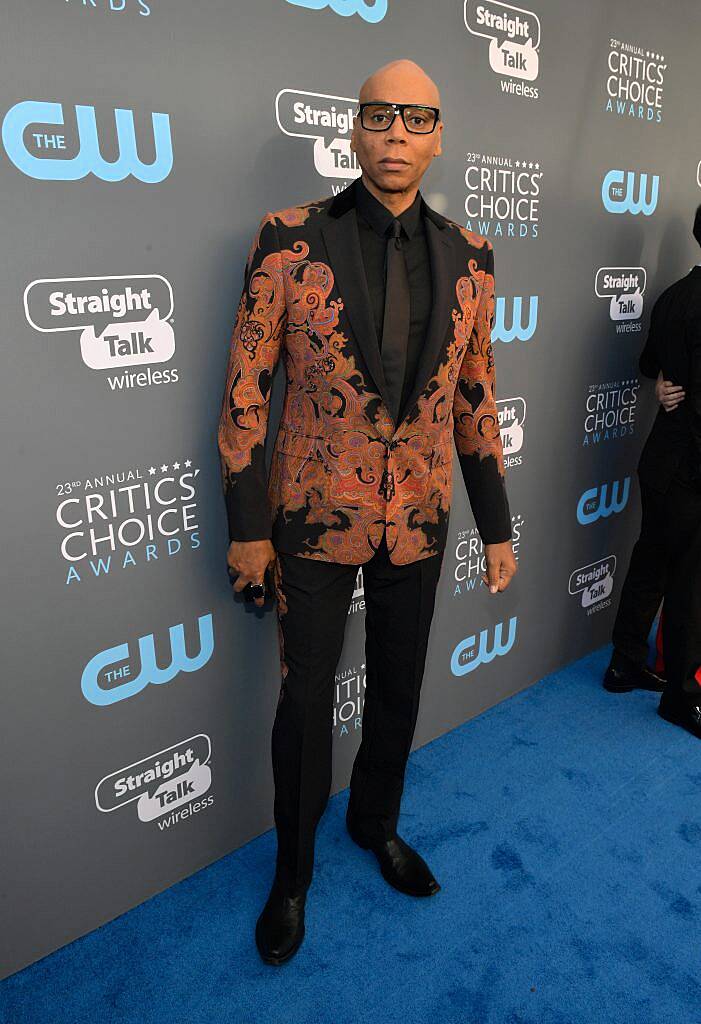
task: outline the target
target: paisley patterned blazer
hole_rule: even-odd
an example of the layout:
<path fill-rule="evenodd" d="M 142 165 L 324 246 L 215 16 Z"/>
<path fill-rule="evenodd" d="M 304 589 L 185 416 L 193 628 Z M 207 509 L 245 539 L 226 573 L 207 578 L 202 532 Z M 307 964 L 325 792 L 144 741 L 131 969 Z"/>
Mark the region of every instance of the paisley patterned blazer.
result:
<path fill-rule="evenodd" d="M 275 549 L 306 557 L 356 565 L 371 559 L 385 529 L 391 562 L 402 565 L 437 554 L 445 549 L 452 492 L 453 440 L 479 534 L 486 544 L 511 539 L 511 526 L 495 397 L 495 371 L 491 332 L 494 316 L 494 265 L 492 243 L 422 204 L 431 266 L 433 307 L 412 390 L 396 424 L 392 419 L 362 257 L 351 184 L 336 195 L 264 215 L 249 250 L 232 336 L 218 431 L 218 445 L 230 540 L 271 539 Z M 281 356 L 287 381 L 283 408 L 267 474 L 265 448 L 273 373 Z"/>

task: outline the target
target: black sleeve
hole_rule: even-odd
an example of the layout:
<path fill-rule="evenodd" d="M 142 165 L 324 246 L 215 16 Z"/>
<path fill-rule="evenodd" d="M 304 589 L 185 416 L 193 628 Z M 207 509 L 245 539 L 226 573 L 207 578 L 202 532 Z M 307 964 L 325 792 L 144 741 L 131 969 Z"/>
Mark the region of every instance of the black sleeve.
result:
<path fill-rule="evenodd" d="M 644 376 L 656 379 L 661 369 L 659 358 L 659 350 L 660 334 L 664 327 L 667 300 L 669 292 L 666 290 L 658 296 L 653 306 L 646 342 L 639 359 L 639 369 Z"/>

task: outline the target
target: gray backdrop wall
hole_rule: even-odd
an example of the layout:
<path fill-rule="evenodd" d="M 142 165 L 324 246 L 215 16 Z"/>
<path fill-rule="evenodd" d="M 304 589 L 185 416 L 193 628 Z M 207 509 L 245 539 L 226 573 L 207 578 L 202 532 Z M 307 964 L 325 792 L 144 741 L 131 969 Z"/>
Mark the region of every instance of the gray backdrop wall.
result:
<path fill-rule="evenodd" d="M 2 972 L 8 975 L 222 856 L 273 825 L 269 738 L 280 684 L 275 616 L 233 603 L 226 568 L 226 527 L 215 438 L 228 348 L 248 247 L 262 213 L 328 195 L 359 174 L 348 149 L 349 115 L 362 79 L 387 60 L 407 55 L 426 67 L 442 91 L 444 151 L 422 183 L 429 204 L 492 239 L 498 298 L 495 342 L 497 381 L 520 571 L 508 592 L 492 598 L 479 581 L 481 548 L 459 475 L 431 638 L 415 748 L 608 640 L 620 587 L 639 522 L 636 460 L 656 408 L 651 382 L 638 380 L 637 363 L 653 299 L 700 258 L 689 230 L 694 207 L 701 200 L 697 62 L 701 17 L 696 0 L 590 2 L 535 0 L 532 10 L 486 1 L 352 0 L 213 0 L 202 6 L 178 0 L 33 0 L 4 7 L 1 170 L 2 234 L 4 581 Z M 359 739 L 364 685 L 363 583 L 360 571 L 336 686 L 334 792 L 346 786 Z M 284 381 L 277 372 L 270 425 L 274 437 Z"/>

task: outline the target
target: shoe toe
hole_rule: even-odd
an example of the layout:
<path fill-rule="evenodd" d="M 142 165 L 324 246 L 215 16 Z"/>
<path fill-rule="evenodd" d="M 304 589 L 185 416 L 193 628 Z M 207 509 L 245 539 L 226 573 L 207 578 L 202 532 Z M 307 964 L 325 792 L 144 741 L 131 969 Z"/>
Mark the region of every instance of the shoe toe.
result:
<path fill-rule="evenodd" d="M 431 895 L 440 890 L 440 886 L 427 864 L 421 855 L 398 837 L 385 845 L 386 857 L 383 864 L 383 873 L 387 879 L 398 888 L 413 895 Z"/>

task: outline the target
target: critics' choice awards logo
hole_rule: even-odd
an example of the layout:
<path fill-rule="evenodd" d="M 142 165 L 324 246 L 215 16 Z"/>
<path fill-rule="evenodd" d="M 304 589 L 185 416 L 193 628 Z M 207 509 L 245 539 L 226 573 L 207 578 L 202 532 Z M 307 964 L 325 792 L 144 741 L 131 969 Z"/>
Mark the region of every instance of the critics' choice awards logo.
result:
<path fill-rule="evenodd" d="M 606 211 L 613 214 L 651 215 L 656 210 L 659 193 L 659 175 L 629 170 L 611 169 L 604 176 L 601 189 L 601 198 Z"/>
<path fill-rule="evenodd" d="M 602 518 L 607 518 L 614 514 L 621 513 L 628 503 L 630 487 L 630 478 L 626 476 L 622 482 L 615 480 L 587 490 L 581 495 L 577 505 L 577 520 L 582 525 L 588 525 Z"/>
<path fill-rule="evenodd" d="M 641 328 L 640 320 L 643 310 L 643 297 L 646 285 L 646 270 L 641 267 L 601 267 L 595 273 L 595 293 L 597 297 L 608 300 L 609 317 L 616 325 L 616 333 L 631 333 L 640 332 Z"/>
<path fill-rule="evenodd" d="M 79 583 L 88 578 L 107 576 L 112 572 L 176 556 L 185 548 L 196 550 L 201 545 L 197 511 L 197 487 L 199 472 L 190 459 L 169 464 L 109 472 L 98 476 L 61 482 L 56 488 L 58 502 L 54 516 L 61 531 L 60 553 L 67 566 L 65 584 Z"/>
<path fill-rule="evenodd" d="M 620 41 L 612 38 L 609 42 L 607 59 L 605 111 L 618 115 L 654 123 L 661 123 L 664 80 L 667 67 L 664 56 L 630 43 Z"/>
<path fill-rule="evenodd" d="M 335 674 L 333 718 L 333 732 L 340 737 L 359 731 L 362 727 L 362 717 L 364 705 L 366 685 L 366 667 L 364 661 L 358 670 L 355 665 L 347 667 Z"/>
<path fill-rule="evenodd" d="M 214 804 L 213 794 L 202 800 L 211 787 L 211 739 L 205 734 L 198 734 L 105 776 L 95 787 L 95 801 L 98 811 L 110 813 L 134 803 L 138 820 L 145 823 L 156 821 L 160 830 L 164 830 Z"/>
<path fill-rule="evenodd" d="M 610 606 L 616 566 L 616 559 L 614 555 L 609 555 L 599 561 L 575 570 L 570 576 L 568 589 L 570 594 L 580 596 L 581 605 L 586 611 L 587 616 L 593 614 Z"/>
<path fill-rule="evenodd" d="M 464 0 L 464 23 L 470 34 L 489 40 L 489 64 L 492 71 L 501 76 L 500 85 L 502 92 L 537 99 L 539 94 L 538 87 L 525 84 L 534 81 L 538 76 L 539 71 L 540 21 L 535 12 L 493 0 Z"/>
<path fill-rule="evenodd" d="M 286 0 L 290 4 L 316 11 L 322 10 L 327 8 L 344 17 L 349 17 L 357 13 L 364 21 L 373 24 L 377 23 L 385 17 L 388 7 L 387 0 L 348 0 Z"/>
<path fill-rule="evenodd" d="M 177 367 L 151 370 L 151 365 L 171 360 L 175 350 L 175 337 L 171 320 L 173 312 L 173 292 L 170 283 L 160 275 L 126 275 L 121 276 L 35 280 L 26 286 L 23 299 L 26 319 L 35 330 L 47 334 L 63 332 L 79 333 L 80 353 L 85 366 L 97 371 L 121 371 L 106 374 L 109 390 L 118 391 L 174 382 L 179 379 Z M 145 370 L 130 372 L 126 367 L 143 366 Z"/>
<path fill-rule="evenodd" d="M 497 400 L 498 419 L 504 458 L 505 468 L 511 468 L 521 465 L 523 460 L 521 453 L 524 441 L 524 428 L 526 417 L 526 403 L 524 398 L 520 397 Z"/>
<path fill-rule="evenodd" d="M 468 153 L 465 180 L 467 192 L 465 200 L 466 228 L 481 235 L 497 238 L 534 238 L 538 236 L 540 201 L 543 173 L 538 162 L 515 159 L 509 156 Z"/>
<path fill-rule="evenodd" d="M 115 0 L 104 0 L 99 4 L 94 0 L 89 5 L 79 0 L 72 5 L 74 10 L 79 10 L 89 16 L 88 12 L 100 10 L 106 14 L 113 14 L 117 16 L 121 14 L 129 15 L 132 11 L 140 17 L 145 17 L 150 16 L 152 12 L 150 7 L 146 0 L 133 0 L 127 5 L 126 0 L 120 0 L 119 6 L 115 6 Z"/>
<path fill-rule="evenodd" d="M 634 436 L 638 394 L 640 385 L 637 379 L 618 381 L 612 381 L 589 386 L 585 402 L 585 415 L 582 447 Z"/>
<path fill-rule="evenodd" d="M 483 587 L 482 574 L 486 574 L 486 562 L 483 543 L 476 526 L 469 529 L 458 531 L 455 543 L 455 565 L 453 575 L 454 584 L 453 597 L 463 596 Z M 519 561 L 520 546 L 525 520 L 520 513 L 511 516 L 512 538 L 512 546 L 516 561 Z"/>
<path fill-rule="evenodd" d="M 353 179 L 360 176 L 361 170 L 355 155 L 350 148 L 350 137 L 353 125 L 353 116 L 357 103 L 357 99 L 288 89 L 282 89 L 275 98 L 275 117 L 281 131 L 289 136 L 312 141 L 314 168 L 321 177 L 336 179 Z"/>
<path fill-rule="evenodd" d="M 512 616 L 507 624 L 501 622 L 496 624 L 493 629 L 487 628 L 481 630 L 479 635 L 473 634 L 460 641 L 453 650 L 450 663 L 452 674 L 457 677 L 470 673 L 482 665 L 490 663 L 497 657 L 505 656 L 513 648 L 516 638 L 518 617 Z"/>
<path fill-rule="evenodd" d="M 509 343 L 515 340 L 528 341 L 534 336 L 537 327 L 538 317 L 538 296 L 534 295 L 528 297 L 514 296 L 509 300 L 501 296 L 496 297 L 494 323 L 491 334 L 491 341 Z M 527 305 L 528 311 L 528 318 L 524 323 L 524 310 Z"/>
<path fill-rule="evenodd" d="M 154 633 L 149 633 L 138 638 L 138 652 L 131 654 L 129 642 L 123 642 L 98 652 L 87 663 L 81 675 L 81 690 L 86 700 L 96 706 L 108 706 L 136 695 L 151 684 L 158 685 L 169 683 L 179 675 L 198 671 L 208 663 L 214 651 L 213 621 L 211 612 L 198 617 L 198 651 L 194 652 L 195 645 L 191 644 L 193 654 L 187 654 L 184 626 L 181 622 L 168 628 L 168 644 L 162 637 L 159 646 L 160 659 L 156 653 Z M 167 664 L 163 654 L 168 650 L 170 660 Z"/>
<path fill-rule="evenodd" d="M 134 111 L 117 107 L 101 120 L 101 132 L 98 133 L 95 107 L 77 103 L 73 109 L 56 102 L 25 100 L 15 104 L 6 112 L 2 125 L 2 141 L 8 157 L 21 172 L 34 179 L 47 180 L 75 181 L 92 174 L 106 182 L 122 181 L 130 176 L 149 184 L 161 182 L 170 174 L 173 162 L 169 115 L 165 113 L 151 113 L 151 134 L 144 142 L 143 148 L 149 152 L 155 150 L 154 162 L 144 163 L 138 156 Z M 114 161 L 106 160 L 101 155 L 101 140 L 104 147 L 107 138 L 111 149 L 116 146 L 118 155 Z"/>

